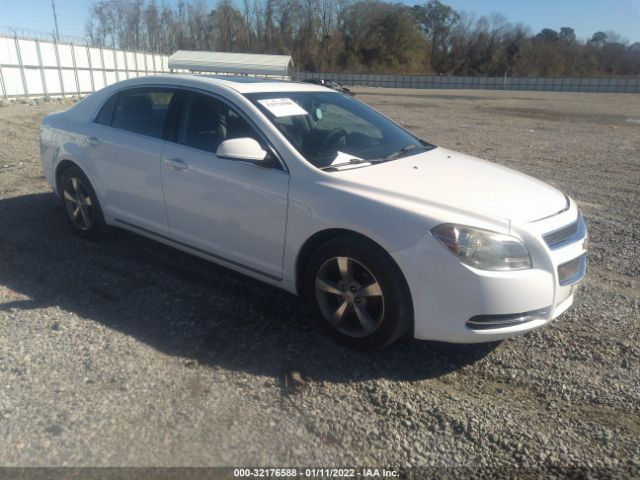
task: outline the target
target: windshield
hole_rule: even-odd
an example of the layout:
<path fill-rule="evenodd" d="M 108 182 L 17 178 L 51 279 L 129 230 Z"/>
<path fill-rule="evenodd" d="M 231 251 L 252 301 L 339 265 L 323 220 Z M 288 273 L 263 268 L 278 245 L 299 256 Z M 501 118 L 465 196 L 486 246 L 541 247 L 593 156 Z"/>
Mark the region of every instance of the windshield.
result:
<path fill-rule="evenodd" d="M 336 166 L 363 163 L 368 165 L 375 162 L 386 161 L 405 155 L 411 155 L 434 147 L 401 128 L 385 117 L 366 105 L 348 96 L 335 92 L 274 92 L 269 93 L 255 93 L 246 95 L 270 120 L 308 161 L 318 168 L 329 168 Z"/>

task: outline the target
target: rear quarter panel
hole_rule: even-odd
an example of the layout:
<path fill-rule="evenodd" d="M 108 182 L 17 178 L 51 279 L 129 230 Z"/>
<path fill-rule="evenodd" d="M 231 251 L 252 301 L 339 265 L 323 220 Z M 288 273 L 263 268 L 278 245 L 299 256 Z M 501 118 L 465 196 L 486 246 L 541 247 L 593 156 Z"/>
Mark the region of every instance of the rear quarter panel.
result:
<path fill-rule="evenodd" d="M 62 161 L 68 160 L 78 165 L 85 173 L 98 193 L 99 187 L 91 164 L 86 157 L 86 137 L 90 136 L 91 125 L 68 118 L 64 112 L 46 117 L 43 121 L 40 134 L 41 156 L 44 172 L 50 186 L 58 194 L 55 182 L 56 169 Z"/>
<path fill-rule="evenodd" d="M 98 193 L 99 185 L 90 164 L 86 157 L 86 138 L 91 135 L 94 127 L 93 118 L 97 110 L 106 98 L 111 94 L 105 89 L 86 98 L 66 111 L 49 114 L 43 118 L 40 128 L 40 144 L 41 160 L 45 176 L 52 189 L 57 193 L 57 187 L 55 183 L 55 172 L 61 161 L 68 160 L 77 164 L 85 173 Z"/>

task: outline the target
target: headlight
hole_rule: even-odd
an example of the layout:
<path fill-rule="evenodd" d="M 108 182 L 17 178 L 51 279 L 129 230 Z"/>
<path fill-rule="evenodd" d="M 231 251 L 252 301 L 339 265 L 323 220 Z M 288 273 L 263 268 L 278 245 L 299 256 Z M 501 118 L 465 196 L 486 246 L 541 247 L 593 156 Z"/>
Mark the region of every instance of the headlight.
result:
<path fill-rule="evenodd" d="M 491 231 L 467 226 L 451 224 L 443 224 L 432 229 L 432 233 L 436 239 L 464 263 L 472 267 L 485 270 L 502 271 L 522 270 L 531 268 L 531 260 L 528 250 L 520 240 L 512 236 Z"/>

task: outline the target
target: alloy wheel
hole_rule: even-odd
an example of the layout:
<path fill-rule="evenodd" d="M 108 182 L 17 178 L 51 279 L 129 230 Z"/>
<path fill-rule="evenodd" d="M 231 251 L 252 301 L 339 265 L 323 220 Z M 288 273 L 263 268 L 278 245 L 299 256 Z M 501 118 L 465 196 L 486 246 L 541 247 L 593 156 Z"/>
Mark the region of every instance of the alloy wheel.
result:
<path fill-rule="evenodd" d="M 81 179 L 76 177 L 69 177 L 65 182 L 63 186 L 63 199 L 67 213 L 72 223 L 81 230 L 85 231 L 89 229 L 93 222 L 93 205 L 89 194 Z"/>
<path fill-rule="evenodd" d="M 315 280 L 315 293 L 318 304 L 326 320 L 338 331 L 350 337 L 359 338 L 371 335 L 380 327 L 384 314 L 384 297 L 380 284 L 373 274 L 363 264 L 352 258 L 344 256 L 329 258 L 318 270 Z"/>

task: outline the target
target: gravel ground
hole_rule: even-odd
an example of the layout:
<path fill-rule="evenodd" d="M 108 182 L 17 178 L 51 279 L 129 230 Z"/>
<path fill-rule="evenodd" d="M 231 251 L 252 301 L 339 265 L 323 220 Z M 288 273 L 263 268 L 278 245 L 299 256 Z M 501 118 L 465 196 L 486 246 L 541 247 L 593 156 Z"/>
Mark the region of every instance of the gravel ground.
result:
<path fill-rule="evenodd" d="M 358 96 L 432 142 L 501 163 L 543 179 L 572 195 L 584 210 L 591 238 L 588 273 L 573 309 L 542 330 L 492 345 L 460 346 L 406 340 L 382 352 L 367 355 L 337 346 L 310 321 L 310 312 L 300 299 L 196 258 L 122 231 L 93 244 L 73 237 L 42 175 L 36 138 L 41 116 L 68 106 L 50 102 L 0 106 L 0 465 L 140 466 L 263 465 L 463 466 L 488 469 L 557 467 L 606 468 L 620 476 L 631 476 L 640 463 L 640 96 L 615 94 L 362 89 Z"/>

